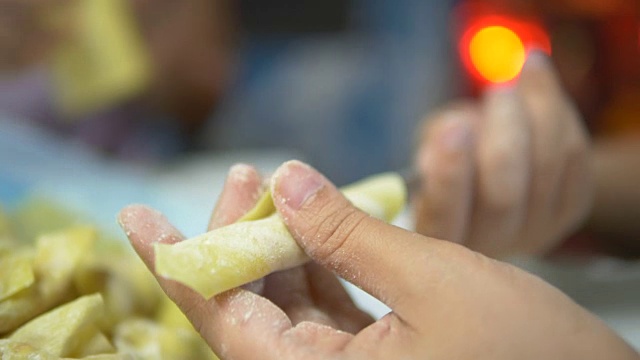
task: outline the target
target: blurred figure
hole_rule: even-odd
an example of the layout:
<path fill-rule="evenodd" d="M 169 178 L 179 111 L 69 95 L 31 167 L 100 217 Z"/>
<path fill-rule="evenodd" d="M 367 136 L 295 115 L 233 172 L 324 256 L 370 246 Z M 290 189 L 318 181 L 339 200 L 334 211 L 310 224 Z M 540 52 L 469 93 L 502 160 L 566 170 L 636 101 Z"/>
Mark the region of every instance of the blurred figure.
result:
<path fill-rule="evenodd" d="M 30 65 L 41 63 L 54 46 L 61 36 L 59 29 L 49 21 L 42 20 L 58 7 L 65 6 L 66 0 L 52 0 L 48 1 L 30 0 L 1 0 L 0 5 L 1 10 L 0 15 L 0 69 L 1 73 L 19 71 Z"/>
<path fill-rule="evenodd" d="M 28 1 L 2 0 L 0 22 L 4 33 L 0 40 L 0 70 L 3 80 L 0 84 L 0 106 L 3 111 L 47 126 L 59 133 L 79 138 L 101 150 L 127 159 L 163 157 L 190 150 L 195 134 L 213 110 L 229 81 L 232 54 L 233 22 L 225 0 L 208 1 L 204 0 L 173 1 L 101 0 Z"/>
<path fill-rule="evenodd" d="M 462 0 L 453 11 L 458 36 L 460 57 L 466 67 L 461 77 L 468 80 L 467 91 L 479 95 L 476 99 L 453 102 L 427 117 L 415 163 L 425 179 L 421 197 L 416 202 L 418 228 L 425 234 L 452 240 L 494 257 L 523 254 L 604 253 L 636 258 L 640 253 L 638 217 L 640 200 L 640 192 L 635 185 L 640 178 L 636 169 L 640 164 L 640 50 L 638 46 L 638 14 L 640 3 L 632 0 L 601 2 L 503 0 Z M 472 37 L 491 27 L 511 31 L 522 46 L 521 53 L 531 48 L 553 54 L 553 65 L 542 56 L 530 56 L 519 77 L 511 84 L 486 86 L 497 81 L 487 76 L 473 61 Z M 525 59 L 516 57 L 517 49 L 496 45 L 500 39 L 494 38 L 482 48 L 490 65 L 506 63 L 520 66 Z"/>

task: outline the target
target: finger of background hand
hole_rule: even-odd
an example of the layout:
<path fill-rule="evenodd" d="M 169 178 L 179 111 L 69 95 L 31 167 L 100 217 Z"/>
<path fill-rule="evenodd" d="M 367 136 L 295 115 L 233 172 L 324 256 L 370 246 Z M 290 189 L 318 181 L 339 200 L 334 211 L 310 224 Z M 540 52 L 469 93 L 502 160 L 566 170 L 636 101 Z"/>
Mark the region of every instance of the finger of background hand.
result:
<path fill-rule="evenodd" d="M 489 88 L 484 95 L 482 105 L 482 115 L 477 142 L 477 182 L 476 201 L 473 212 L 469 234 L 466 245 L 473 249 L 489 255 L 501 255 L 509 249 L 525 216 L 528 187 L 530 155 L 530 138 L 528 120 L 522 104 L 513 88 L 509 87 Z"/>
<path fill-rule="evenodd" d="M 189 319 L 195 328 L 214 350 L 218 354 L 223 357 L 250 358 L 259 352 L 264 358 L 279 358 L 276 353 L 280 335 L 291 328 L 291 323 L 284 313 L 265 298 L 241 289 L 235 289 L 213 298 L 208 301 L 190 289 L 176 282 L 155 276 L 159 283 L 168 296 L 176 303 Z M 153 273 L 154 267 L 153 246 L 154 242 L 172 243 L 180 241 L 184 238 L 160 213 L 145 206 L 133 205 L 122 210 L 119 216 L 119 222 L 125 231 L 136 251 Z"/>
<path fill-rule="evenodd" d="M 257 201 L 262 194 L 262 179 L 259 173 L 254 167 L 244 164 L 237 164 L 231 167 L 221 194 L 212 214 L 208 228 L 210 230 L 235 222 L 255 206 Z"/>
<path fill-rule="evenodd" d="M 423 181 L 422 186 L 415 201 L 416 221 L 416 229 L 422 234 L 436 238 L 460 243 L 464 238 L 469 219 L 473 193 L 473 176 L 474 172 L 473 159 L 473 130 L 474 114 L 478 111 L 472 103 L 465 106 L 447 109 L 439 113 L 431 120 L 427 120 L 421 145 L 419 149 L 416 164 Z"/>
<path fill-rule="evenodd" d="M 537 237 L 523 241 L 523 251 L 530 252 L 537 252 L 542 243 L 552 236 L 552 224 L 556 224 L 561 193 L 563 167 L 566 161 L 569 138 L 577 134 L 572 133 L 580 126 L 577 114 L 571 107 L 569 100 L 564 93 L 556 74 L 547 56 L 540 53 L 534 53 L 529 56 L 517 86 L 529 116 L 532 136 L 531 141 L 531 149 L 532 172 L 529 199 L 529 213 L 527 217 L 527 222 L 522 229 L 523 236 L 534 233 Z"/>
<path fill-rule="evenodd" d="M 379 299 L 398 312 L 402 311 L 413 312 L 416 308 L 408 304 L 424 294 L 423 286 L 429 285 L 429 278 L 440 276 L 445 262 L 438 255 L 444 242 L 433 240 L 388 224 L 369 216 L 358 210 L 322 175 L 307 165 L 297 161 L 289 161 L 278 168 L 272 179 L 271 187 L 277 209 L 294 238 L 310 257 L 324 267 L 335 272 Z M 416 272 L 427 274 L 420 279 L 416 279 Z"/>

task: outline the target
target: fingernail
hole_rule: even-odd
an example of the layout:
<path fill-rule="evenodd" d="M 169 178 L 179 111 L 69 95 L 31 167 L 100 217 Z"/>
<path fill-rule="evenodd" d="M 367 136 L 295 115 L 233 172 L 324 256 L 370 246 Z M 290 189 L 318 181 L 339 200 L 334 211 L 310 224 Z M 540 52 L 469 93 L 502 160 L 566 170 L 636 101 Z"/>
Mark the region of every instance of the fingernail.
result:
<path fill-rule="evenodd" d="M 325 186 L 325 181 L 324 177 L 308 165 L 296 160 L 292 160 L 285 163 L 279 167 L 273 175 L 271 184 L 272 194 L 288 207 L 294 210 L 299 210 L 305 203 L 309 199 Z"/>

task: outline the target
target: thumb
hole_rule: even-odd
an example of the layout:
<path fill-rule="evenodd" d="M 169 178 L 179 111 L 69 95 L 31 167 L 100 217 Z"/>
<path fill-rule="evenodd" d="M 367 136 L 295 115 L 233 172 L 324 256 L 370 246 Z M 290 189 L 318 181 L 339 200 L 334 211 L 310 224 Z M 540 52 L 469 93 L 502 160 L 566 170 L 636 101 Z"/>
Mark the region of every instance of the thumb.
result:
<path fill-rule="evenodd" d="M 400 302 L 410 300 L 424 282 L 424 278 L 416 279 L 416 271 L 425 272 L 415 268 L 431 263 L 425 260 L 428 255 L 425 247 L 436 241 L 385 223 L 370 216 L 357 209 L 321 174 L 309 166 L 298 161 L 289 161 L 276 170 L 272 178 L 271 189 L 276 207 L 290 232 L 310 258 L 376 297 L 398 312 L 404 306 Z"/>

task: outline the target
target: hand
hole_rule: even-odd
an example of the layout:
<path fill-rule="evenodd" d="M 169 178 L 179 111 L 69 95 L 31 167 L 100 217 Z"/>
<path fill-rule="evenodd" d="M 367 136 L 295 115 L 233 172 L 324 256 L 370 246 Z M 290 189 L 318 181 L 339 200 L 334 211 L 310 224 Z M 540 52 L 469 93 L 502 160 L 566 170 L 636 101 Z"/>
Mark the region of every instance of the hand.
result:
<path fill-rule="evenodd" d="M 176 282 L 158 278 L 159 283 L 168 295 L 176 302 L 217 353 L 224 358 L 225 350 L 220 344 L 234 344 L 238 346 L 248 339 L 243 336 L 243 324 L 235 328 L 233 324 L 242 324 L 254 318 L 263 318 L 262 310 L 266 311 L 273 323 L 274 329 L 306 322 L 325 325 L 354 334 L 373 322 L 372 317 L 356 307 L 337 278 L 329 271 L 314 263 L 309 263 L 304 266 L 272 274 L 241 289 L 237 289 L 207 301 L 190 289 Z M 231 170 L 207 228 L 211 230 L 235 222 L 254 206 L 262 194 L 263 181 L 256 169 L 246 165 L 236 165 Z M 157 241 L 168 243 L 180 242 L 185 238 L 158 211 L 139 205 L 132 205 L 122 211 L 118 218 L 136 251 L 153 272 L 154 266 L 153 243 Z M 256 359 L 258 355 L 254 354 L 243 357 L 249 359 Z M 206 336 L 210 333 L 216 336 Z"/>
<path fill-rule="evenodd" d="M 216 352 L 224 359 L 434 359 L 636 359 L 636 353 L 599 321 L 551 286 L 513 267 L 482 256 L 456 244 L 425 237 L 381 222 L 355 209 L 327 179 L 306 165 L 293 161 L 282 165 L 272 177 L 271 188 L 277 209 L 297 242 L 318 265 L 350 281 L 389 305 L 393 311 L 360 331 L 356 325 L 350 330 L 323 321 L 296 319 L 265 297 L 242 289 L 235 289 L 206 301 L 180 285 L 158 278 L 168 295 L 177 303 Z M 152 242 L 157 241 L 181 241 L 181 236 L 161 216 L 145 208 L 133 207 L 122 211 L 120 220 L 139 255 L 153 269 Z M 218 219 L 235 218 L 245 210 L 230 204 L 254 194 L 256 188 L 229 181 L 213 217 Z M 343 292 L 323 285 L 310 293 L 328 300 L 315 302 L 325 315 L 335 314 L 347 319 L 354 310 Z M 279 282 L 281 297 L 293 282 Z M 334 284 L 335 279 L 325 278 L 327 283 Z"/>
<path fill-rule="evenodd" d="M 469 101 L 453 105 L 432 117 L 426 124 L 416 162 L 418 170 L 425 180 L 420 193 L 415 200 L 417 230 L 422 234 L 459 243 L 489 256 L 499 257 L 521 253 L 539 254 L 550 250 L 579 225 L 588 213 L 591 197 L 590 146 L 579 115 L 562 89 L 548 60 L 543 54 L 531 54 L 517 85 L 489 88 L 478 102 Z"/>

